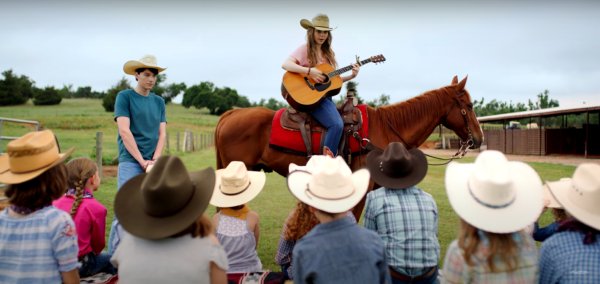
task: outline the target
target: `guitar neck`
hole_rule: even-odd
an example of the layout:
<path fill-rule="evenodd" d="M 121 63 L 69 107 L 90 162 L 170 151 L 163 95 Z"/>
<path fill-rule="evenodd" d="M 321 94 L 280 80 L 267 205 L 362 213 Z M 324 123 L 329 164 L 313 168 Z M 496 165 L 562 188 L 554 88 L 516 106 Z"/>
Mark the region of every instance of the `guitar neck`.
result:
<path fill-rule="evenodd" d="M 331 78 L 338 76 L 344 73 L 352 70 L 352 65 L 351 65 L 344 67 L 329 73 L 327 73 L 328 77 Z M 361 60 L 359 65 L 361 66 L 368 63 L 372 62 L 370 58 L 367 59 L 362 61 Z"/>

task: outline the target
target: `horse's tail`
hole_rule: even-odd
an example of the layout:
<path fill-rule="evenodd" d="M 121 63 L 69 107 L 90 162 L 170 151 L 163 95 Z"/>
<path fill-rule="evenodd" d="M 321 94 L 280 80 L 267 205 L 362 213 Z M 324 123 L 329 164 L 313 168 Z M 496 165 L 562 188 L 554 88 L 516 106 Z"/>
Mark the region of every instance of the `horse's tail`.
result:
<path fill-rule="evenodd" d="M 218 142 L 219 137 L 222 124 L 226 119 L 228 117 L 234 113 L 237 109 L 233 109 L 235 110 L 230 110 L 222 114 L 218 122 L 215 130 L 214 141 L 216 156 L 217 170 L 225 168 L 225 165 L 223 164 L 221 156 L 219 152 L 220 146 Z"/>

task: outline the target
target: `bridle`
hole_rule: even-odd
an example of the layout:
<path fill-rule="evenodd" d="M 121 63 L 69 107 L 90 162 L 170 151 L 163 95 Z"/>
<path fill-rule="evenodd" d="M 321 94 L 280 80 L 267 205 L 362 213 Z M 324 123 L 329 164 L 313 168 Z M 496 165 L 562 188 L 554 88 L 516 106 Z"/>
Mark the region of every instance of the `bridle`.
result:
<path fill-rule="evenodd" d="M 461 113 L 465 123 L 465 126 L 468 132 L 468 136 L 466 140 L 459 140 L 460 147 L 459 147 L 458 151 L 449 158 L 442 158 L 426 154 L 425 156 L 436 159 L 448 161 L 443 163 L 427 163 L 430 165 L 445 165 L 452 161 L 452 160 L 456 158 L 460 159 L 464 157 L 467 153 L 468 149 L 474 145 L 474 142 L 471 129 L 470 128 L 466 114 L 468 114 L 459 99 L 462 96 L 466 94 L 463 92 L 454 97 L 454 101 L 446 113 L 441 119 L 439 124 L 442 125 L 446 122 L 447 117 L 450 113 L 454 106 L 457 105 L 461 108 Z M 353 136 L 358 140 L 360 147 L 364 150 L 382 150 L 375 146 L 370 143 L 369 139 L 364 138 L 360 137 L 359 133 L 355 132 L 354 131 Z M 409 144 L 403 139 L 399 133 L 393 126 L 389 120 L 387 122 L 390 128 L 409 149 L 416 149 Z M 363 142 L 366 142 L 365 146 L 363 146 Z"/>

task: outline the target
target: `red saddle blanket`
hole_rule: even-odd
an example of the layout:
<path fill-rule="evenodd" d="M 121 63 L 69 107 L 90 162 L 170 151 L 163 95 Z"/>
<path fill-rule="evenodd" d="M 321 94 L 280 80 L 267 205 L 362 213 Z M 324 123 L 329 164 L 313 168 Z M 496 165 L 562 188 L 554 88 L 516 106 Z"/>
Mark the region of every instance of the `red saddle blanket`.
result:
<path fill-rule="evenodd" d="M 300 131 L 293 131 L 285 129 L 281 126 L 280 121 L 281 117 L 285 110 L 286 109 L 281 109 L 276 112 L 273 120 L 269 145 L 270 147 L 287 153 L 306 156 L 306 148 Z M 361 112 L 363 123 L 362 128 L 366 137 L 363 137 L 363 133 L 358 133 L 364 138 L 369 138 L 369 126 L 367 110 L 367 105 L 358 105 L 357 107 Z M 320 145 L 321 133 L 312 132 L 313 154 L 318 154 Z M 350 147 L 352 154 L 361 151 L 357 141 L 354 137 L 350 137 Z"/>

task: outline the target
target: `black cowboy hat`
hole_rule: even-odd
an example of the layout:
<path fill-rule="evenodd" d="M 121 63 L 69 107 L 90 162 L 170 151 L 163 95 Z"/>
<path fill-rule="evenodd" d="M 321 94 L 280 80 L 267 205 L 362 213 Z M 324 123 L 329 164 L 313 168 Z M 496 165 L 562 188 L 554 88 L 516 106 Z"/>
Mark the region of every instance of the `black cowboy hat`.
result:
<path fill-rule="evenodd" d="M 366 164 L 371 173 L 371 178 L 378 184 L 387 188 L 394 189 L 402 189 L 414 186 L 424 179 L 428 169 L 427 160 L 424 153 L 417 149 L 407 150 L 403 144 L 398 142 L 393 142 L 388 145 L 384 151 L 373 151 L 368 155 Z"/>

